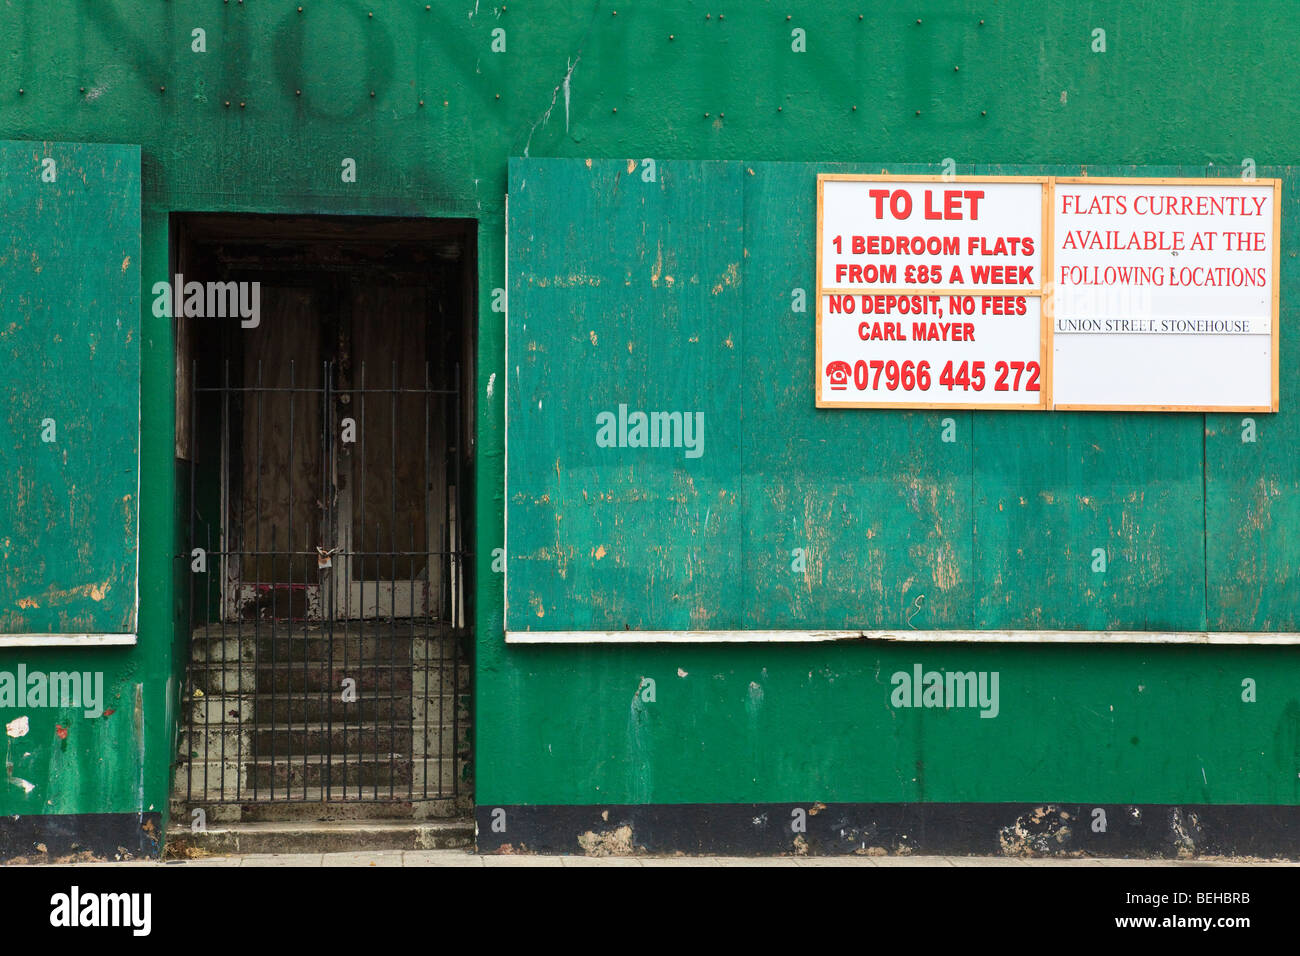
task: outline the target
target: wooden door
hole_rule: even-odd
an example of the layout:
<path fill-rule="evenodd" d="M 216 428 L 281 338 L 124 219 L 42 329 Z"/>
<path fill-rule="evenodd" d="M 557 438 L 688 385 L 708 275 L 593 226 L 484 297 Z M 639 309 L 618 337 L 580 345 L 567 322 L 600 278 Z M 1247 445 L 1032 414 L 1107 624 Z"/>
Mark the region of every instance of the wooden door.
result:
<path fill-rule="evenodd" d="M 436 553 L 443 532 L 436 517 L 446 510 L 446 484 L 440 456 L 433 453 L 443 441 L 439 403 L 427 392 L 427 286 L 353 282 L 348 295 L 346 362 L 341 365 L 337 415 L 355 422 L 354 440 L 338 442 L 338 544 L 349 558 L 337 564 L 335 613 L 342 618 L 426 617 L 438 606 L 441 577 Z"/>

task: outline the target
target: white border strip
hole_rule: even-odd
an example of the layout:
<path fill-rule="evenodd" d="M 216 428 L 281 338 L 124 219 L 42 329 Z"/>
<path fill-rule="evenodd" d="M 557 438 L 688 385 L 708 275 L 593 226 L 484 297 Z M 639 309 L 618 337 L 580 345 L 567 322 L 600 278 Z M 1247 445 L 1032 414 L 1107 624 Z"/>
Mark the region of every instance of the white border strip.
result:
<path fill-rule="evenodd" d="M 11 647 L 73 647 L 96 646 L 135 646 L 137 642 L 137 635 L 133 633 L 127 634 L 22 634 L 0 635 L 0 649 Z"/>
<path fill-rule="evenodd" d="M 504 203 L 504 249 L 505 259 L 503 271 L 504 279 L 505 311 L 503 315 L 503 345 L 504 357 L 502 391 L 503 412 L 502 449 L 502 474 L 504 494 L 502 513 L 502 551 L 503 555 L 502 576 L 502 622 L 508 622 L 509 608 L 508 574 L 509 562 L 508 525 L 509 503 L 509 441 L 510 315 L 509 304 L 510 270 L 509 239 L 510 232 L 509 195 L 509 173 Z"/>
<path fill-rule="evenodd" d="M 743 630 L 739 631 L 506 631 L 506 643 L 514 644 L 764 643 L 796 643 L 850 641 L 994 643 L 1267 645 L 1300 645 L 1300 632 L 1202 632 L 1009 630 L 1001 631 L 922 630 L 906 631 L 861 630 L 855 631 Z"/>

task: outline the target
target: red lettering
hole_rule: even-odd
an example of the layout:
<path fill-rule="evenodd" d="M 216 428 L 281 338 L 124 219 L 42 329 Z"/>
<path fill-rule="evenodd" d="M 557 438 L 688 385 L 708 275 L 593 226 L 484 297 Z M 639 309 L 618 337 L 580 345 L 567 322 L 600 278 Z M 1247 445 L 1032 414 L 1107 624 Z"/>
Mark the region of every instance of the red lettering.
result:
<path fill-rule="evenodd" d="M 890 191 L 885 189 L 871 189 L 868 194 L 871 198 L 875 199 L 875 219 L 884 219 L 884 199 L 890 196 Z"/>
<path fill-rule="evenodd" d="M 933 192 L 930 190 L 925 190 L 925 205 L 924 218 L 934 220 L 943 218 L 942 213 L 938 210 L 934 209 L 932 205 L 933 197 Z"/>

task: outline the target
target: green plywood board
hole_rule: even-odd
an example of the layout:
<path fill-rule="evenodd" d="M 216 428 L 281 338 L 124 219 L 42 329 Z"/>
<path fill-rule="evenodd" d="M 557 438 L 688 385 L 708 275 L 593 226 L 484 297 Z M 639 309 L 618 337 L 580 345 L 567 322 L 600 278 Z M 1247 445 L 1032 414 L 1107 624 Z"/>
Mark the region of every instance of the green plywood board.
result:
<path fill-rule="evenodd" d="M 970 447 L 939 441 L 939 415 L 895 410 L 860 413 L 814 408 L 816 197 L 817 171 L 868 172 L 869 168 L 799 164 L 747 163 L 745 167 L 745 317 L 749 346 L 743 384 L 745 399 L 745 571 L 747 628 L 807 629 L 927 626 L 922 621 L 960 620 L 970 601 Z"/>
<path fill-rule="evenodd" d="M 510 488 L 508 615 L 511 629 L 728 628 L 741 621 L 739 522 L 741 411 L 734 405 L 742 350 L 741 268 L 742 246 L 741 168 L 735 163 L 658 162 L 652 173 L 635 161 L 592 163 L 521 159 L 512 164 L 508 375 Z M 668 412 L 667 426 L 638 433 L 636 413 Z M 660 447 L 629 447 L 657 437 Z"/>
<path fill-rule="evenodd" d="M 140 154 L 138 146 L 0 142 L 0 149 L 0 365 L 3 369 L 4 414 L 0 416 L 0 480 L 8 492 L 0 503 L 0 634 L 33 633 L 65 634 L 132 633 L 136 630 L 139 488 L 140 360 Z"/>
<path fill-rule="evenodd" d="M 1300 179 L 1293 166 L 1270 174 L 1282 177 L 1281 272 L 1280 412 L 1276 415 L 1206 415 L 1206 559 L 1209 567 L 1207 604 L 1210 627 L 1228 630 L 1269 630 L 1300 631 L 1300 599 L 1296 581 L 1300 576 L 1300 435 L 1300 346 L 1295 335 L 1300 297 Z"/>
<path fill-rule="evenodd" d="M 1280 485 L 1242 487 L 1207 448 L 1206 417 L 1198 414 L 977 412 L 816 409 L 813 405 L 815 186 L 817 172 L 867 172 L 864 166 L 754 163 L 659 165 L 684 172 L 671 186 L 696 194 L 685 214 L 696 229 L 668 229 L 646 205 L 646 191 L 636 161 L 531 160 L 512 166 L 508 631 L 722 630 L 825 629 L 1176 631 L 1280 629 L 1266 613 L 1209 615 L 1206 586 L 1221 600 L 1276 606 L 1276 586 L 1293 575 L 1284 543 L 1268 540 L 1274 581 L 1240 547 L 1252 534 L 1210 526 L 1237 517 L 1266 536 L 1267 507 L 1250 496 L 1280 496 Z M 732 401 L 718 409 L 727 428 L 738 423 L 739 449 L 721 462 L 739 481 L 720 490 L 725 509 L 671 508 L 662 488 L 690 481 L 689 463 L 640 449 L 595 449 L 591 425 L 596 410 L 617 403 L 611 395 L 656 393 L 685 371 Z M 736 284 L 743 294 L 702 299 L 700 322 L 727 336 L 728 349 L 700 350 L 680 336 L 647 353 L 607 347 L 636 339 L 635 329 L 676 321 L 676 295 L 656 285 L 658 273 L 699 275 L 718 268 L 717 243 L 735 227 L 703 209 L 719 198 L 718 176 L 743 193 L 743 254 Z M 959 170 L 978 175 L 1078 175 L 1080 167 L 1000 165 Z M 1090 169 L 1097 176 L 1194 176 L 1206 170 L 1125 166 Z M 672 614 L 664 606 L 690 589 L 715 602 L 710 613 Z M 720 533 L 734 542 L 713 554 L 695 548 Z M 618 529 L 612 573 L 604 573 L 611 527 Z M 1295 230 L 1295 203 L 1287 205 L 1283 227 Z M 928 167 L 890 166 L 891 173 L 932 172 Z M 1260 416 L 1283 430 L 1290 416 Z M 628 497 L 608 497 L 610 487 L 626 488 Z M 1207 511 L 1206 491 L 1220 496 Z M 577 482 L 570 461 L 582 461 Z"/>

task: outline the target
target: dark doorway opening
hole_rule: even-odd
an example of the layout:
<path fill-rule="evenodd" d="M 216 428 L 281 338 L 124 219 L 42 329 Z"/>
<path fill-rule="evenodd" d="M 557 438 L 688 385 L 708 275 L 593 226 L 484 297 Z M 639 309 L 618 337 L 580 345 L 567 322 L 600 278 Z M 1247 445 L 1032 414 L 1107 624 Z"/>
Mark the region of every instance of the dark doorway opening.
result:
<path fill-rule="evenodd" d="M 476 259 L 474 221 L 211 214 L 174 214 L 170 299 L 177 331 L 177 457 L 184 469 L 191 654 L 186 690 L 188 727 L 175 793 L 188 805 L 238 803 L 253 820 L 260 805 L 355 803 L 396 805 L 400 814 L 437 815 L 465 809 L 470 795 L 470 536 Z"/>

